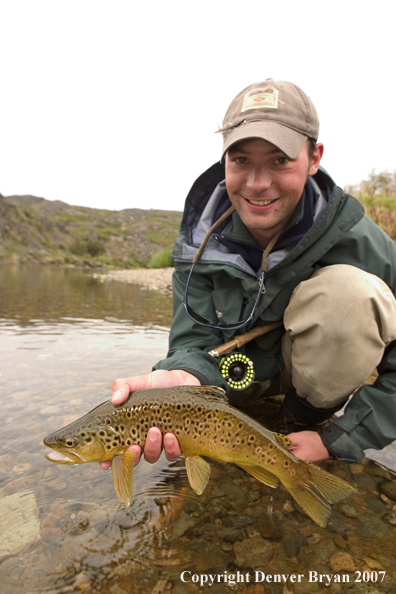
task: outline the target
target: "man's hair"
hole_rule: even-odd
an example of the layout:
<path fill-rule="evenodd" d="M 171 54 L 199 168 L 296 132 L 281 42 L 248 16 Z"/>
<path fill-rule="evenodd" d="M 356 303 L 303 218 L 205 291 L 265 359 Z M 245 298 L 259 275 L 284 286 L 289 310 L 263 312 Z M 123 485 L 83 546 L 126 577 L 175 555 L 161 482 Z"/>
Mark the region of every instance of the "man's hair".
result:
<path fill-rule="evenodd" d="M 311 161 L 312 158 L 316 147 L 317 142 L 316 139 L 310 138 L 308 138 L 308 152 L 309 160 Z"/>

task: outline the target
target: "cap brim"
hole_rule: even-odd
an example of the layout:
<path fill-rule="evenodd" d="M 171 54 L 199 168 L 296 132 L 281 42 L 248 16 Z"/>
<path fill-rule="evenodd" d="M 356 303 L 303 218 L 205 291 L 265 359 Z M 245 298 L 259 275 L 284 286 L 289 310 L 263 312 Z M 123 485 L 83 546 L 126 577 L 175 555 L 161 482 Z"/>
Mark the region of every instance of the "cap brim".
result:
<path fill-rule="evenodd" d="M 224 155 L 231 146 L 240 141 L 252 138 L 260 138 L 273 144 L 289 157 L 293 159 L 297 157 L 308 137 L 290 128 L 275 122 L 267 121 L 254 121 L 242 124 L 232 129 L 226 137 L 223 147 L 221 161 L 224 159 Z"/>

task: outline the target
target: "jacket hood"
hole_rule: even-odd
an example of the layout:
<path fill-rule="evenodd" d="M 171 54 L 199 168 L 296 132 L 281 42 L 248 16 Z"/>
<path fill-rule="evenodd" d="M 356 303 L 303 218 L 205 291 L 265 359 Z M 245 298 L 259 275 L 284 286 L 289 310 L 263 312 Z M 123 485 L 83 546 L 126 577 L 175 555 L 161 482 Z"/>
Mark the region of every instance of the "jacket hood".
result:
<path fill-rule="evenodd" d="M 314 177 L 308 179 L 304 193 L 304 199 L 300 200 L 288 224 L 277 243 L 269 259 L 271 268 L 298 250 L 299 254 L 325 232 L 332 217 L 336 217 L 339 224 L 342 219 L 352 216 L 356 223 L 364 214 L 364 210 L 360 203 L 337 187 L 332 179 L 324 169 L 320 168 Z M 187 263 L 191 262 L 206 233 L 213 223 L 228 209 L 231 204 L 225 188 L 225 169 L 223 164 L 216 163 L 201 175 L 193 185 L 187 197 L 179 235 L 172 255 L 175 261 Z M 230 264 L 256 276 L 261 263 L 262 249 L 255 241 L 235 211 L 212 235 L 201 257 L 202 261 Z M 313 191 L 320 197 L 320 204 L 315 207 L 312 200 Z M 349 208 L 344 208 L 349 198 Z M 333 240 L 337 240 L 336 233 Z M 326 211 L 326 216 L 321 216 Z"/>

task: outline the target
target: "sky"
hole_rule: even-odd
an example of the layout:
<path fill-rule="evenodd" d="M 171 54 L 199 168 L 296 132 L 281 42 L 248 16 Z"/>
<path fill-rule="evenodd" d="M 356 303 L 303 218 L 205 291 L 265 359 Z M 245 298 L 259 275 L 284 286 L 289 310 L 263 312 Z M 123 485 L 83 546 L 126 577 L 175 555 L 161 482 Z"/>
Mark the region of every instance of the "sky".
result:
<path fill-rule="evenodd" d="M 237 2 L 233 0 L 200 0 L 194 3 L 183 0 L 0 0 L 0 193 L 4 196 L 30 194 L 75 205 L 116 210 L 131 208 L 182 210 L 186 195 L 197 177 L 220 158 L 222 139 L 216 132 L 232 99 L 246 86 L 270 78 L 295 82 L 310 96 L 318 111 L 321 125 L 319 139 L 325 148 L 322 164 L 339 186 L 359 184 L 372 171 L 395 171 L 396 91 L 393 1 L 369 2 L 349 0 L 327 2 L 299 0 Z"/>

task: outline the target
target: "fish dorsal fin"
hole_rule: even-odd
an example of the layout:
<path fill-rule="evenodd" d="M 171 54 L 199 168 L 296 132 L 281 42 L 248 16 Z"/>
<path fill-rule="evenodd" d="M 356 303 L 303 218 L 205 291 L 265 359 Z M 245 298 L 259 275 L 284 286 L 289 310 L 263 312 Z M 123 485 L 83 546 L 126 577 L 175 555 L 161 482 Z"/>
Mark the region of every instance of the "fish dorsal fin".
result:
<path fill-rule="evenodd" d="M 272 434 L 274 435 L 276 439 L 280 444 L 288 449 L 292 446 L 292 443 L 290 439 L 285 435 L 277 433 Z"/>
<path fill-rule="evenodd" d="M 199 495 L 201 495 L 205 489 L 210 477 L 211 469 L 210 464 L 203 459 L 199 456 L 187 456 L 186 459 L 186 468 L 189 481 L 191 488 Z"/>
<path fill-rule="evenodd" d="M 277 488 L 279 481 L 277 477 L 265 469 L 257 465 L 238 464 L 241 468 L 253 476 L 260 481 L 273 488 Z"/>
<path fill-rule="evenodd" d="M 229 404 L 228 397 L 227 399 L 226 393 L 222 388 L 215 386 L 196 386 L 197 394 L 202 397 L 206 399 L 211 401 L 220 402 L 224 404 Z"/>
<path fill-rule="evenodd" d="M 117 496 L 124 504 L 126 506 L 130 506 L 133 484 L 133 475 L 135 455 L 133 451 L 127 450 L 123 452 L 123 454 L 114 456 L 112 460 L 112 472 L 114 489 Z"/>

